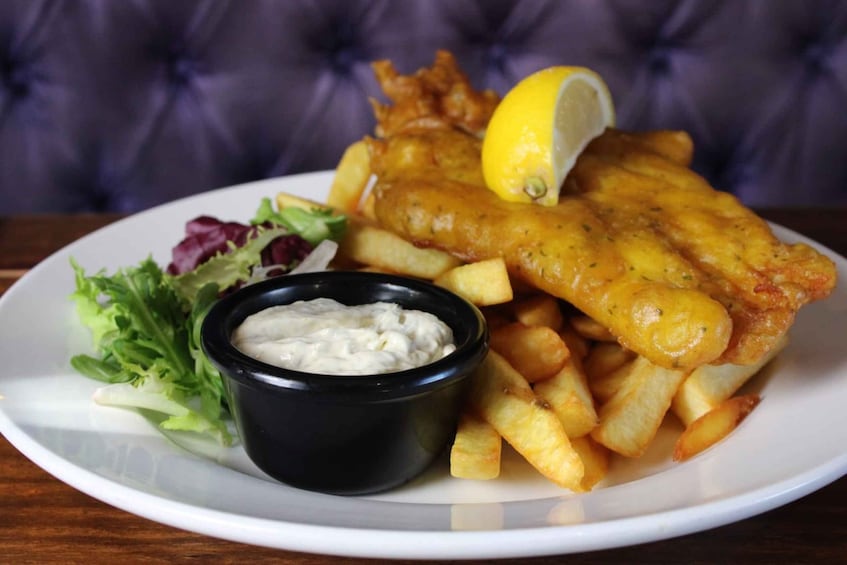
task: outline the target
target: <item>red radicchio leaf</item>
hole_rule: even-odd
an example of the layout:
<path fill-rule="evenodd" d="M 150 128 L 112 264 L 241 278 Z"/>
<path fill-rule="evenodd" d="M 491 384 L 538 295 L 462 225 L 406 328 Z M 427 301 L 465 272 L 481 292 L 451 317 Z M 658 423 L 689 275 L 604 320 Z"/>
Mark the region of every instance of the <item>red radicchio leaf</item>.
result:
<path fill-rule="evenodd" d="M 240 247 L 255 233 L 256 227 L 232 222 L 224 222 L 209 216 L 200 216 L 186 223 L 185 230 L 186 237 L 172 249 L 172 261 L 167 268 L 168 274 L 177 275 L 190 271 L 217 254 L 230 252 L 229 241 Z M 289 270 L 292 263 L 299 262 L 311 252 L 313 246 L 297 234 L 291 234 L 274 239 L 262 252 L 262 266 L 279 264 L 287 267 L 285 271 Z M 269 223 L 266 227 L 271 227 Z"/>

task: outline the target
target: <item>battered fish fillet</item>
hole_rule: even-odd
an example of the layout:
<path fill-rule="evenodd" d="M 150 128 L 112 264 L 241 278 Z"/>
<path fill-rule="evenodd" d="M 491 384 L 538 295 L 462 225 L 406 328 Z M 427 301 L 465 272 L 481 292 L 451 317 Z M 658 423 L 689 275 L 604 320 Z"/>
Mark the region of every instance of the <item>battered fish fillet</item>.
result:
<path fill-rule="evenodd" d="M 493 93 L 474 91 L 450 54 L 440 51 L 432 68 L 402 77 L 385 61 L 375 64 L 376 74 L 393 106 L 374 105 L 379 124 L 376 138 L 368 138 L 375 181 L 375 214 L 382 225 L 420 246 L 442 249 L 468 261 L 503 256 L 513 277 L 567 301 L 610 329 L 621 344 L 663 367 L 689 369 L 707 363 L 753 363 L 775 346 L 788 330 L 801 306 L 828 295 L 836 283 L 835 264 L 807 245 L 780 243 L 765 222 L 728 193 L 715 190 L 689 168 L 693 144 L 685 133 L 660 131 L 640 134 L 609 130 L 590 144 L 565 182 L 557 207 L 505 202 L 485 187 L 481 170 L 481 134 L 498 98 Z"/>

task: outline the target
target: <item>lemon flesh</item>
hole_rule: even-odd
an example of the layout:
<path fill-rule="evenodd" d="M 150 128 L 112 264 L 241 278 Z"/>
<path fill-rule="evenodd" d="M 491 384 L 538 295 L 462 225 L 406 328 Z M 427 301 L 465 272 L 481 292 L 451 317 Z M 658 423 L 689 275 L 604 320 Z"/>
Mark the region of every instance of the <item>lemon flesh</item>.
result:
<path fill-rule="evenodd" d="M 562 183 L 578 157 L 590 141 L 614 125 L 615 117 L 613 102 L 607 86 L 598 73 L 583 67 L 556 66 L 544 69 L 525 78 L 509 91 L 494 111 L 483 140 L 482 157 L 483 174 L 488 187 L 506 201 L 534 203 L 550 206 L 557 204 Z"/>

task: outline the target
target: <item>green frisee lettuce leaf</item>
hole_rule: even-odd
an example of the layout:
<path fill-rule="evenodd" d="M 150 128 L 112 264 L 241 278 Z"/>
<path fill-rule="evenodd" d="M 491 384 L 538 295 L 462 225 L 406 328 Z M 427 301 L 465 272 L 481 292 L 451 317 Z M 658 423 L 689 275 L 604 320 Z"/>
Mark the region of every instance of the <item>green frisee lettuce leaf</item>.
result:
<path fill-rule="evenodd" d="M 332 210 L 315 207 L 309 210 L 295 207 L 287 207 L 279 211 L 274 210 L 271 200 L 263 197 L 255 216 L 251 221 L 252 224 L 257 225 L 267 222 L 286 227 L 292 233 L 296 233 L 314 245 L 326 239 L 338 241 L 342 238 L 346 228 L 346 215 L 335 215 Z"/>
<path fill-rule="evenodd" d="M 110 277 L 101 272 L 88 277 L 78 263 L 72 262 L 77 281 L 77 291 L 73 294 L 81 322 L 92 330 L 92 335 L 99 357 L 85 354 L 75 355 L 70 364 L 82 374 L 109 384 L 96 394 L 98 402 L 129 407 L 156 409 L 171 416 L 161 424 L 171 429 L 184 429 L 209 433 L 227 445 L 232 441 L 223 420 L 223 388 L 219 373 L 204 359 L 199 361 L 199 327 L 206 312 L 217 296 L 218 288 L 214 282 L 200 289 L 191 304 L 177 293 L 170 277 L 148 257 L 136 267 L 121 269 Z M 150 395 L 160 397 L 154 403 Z"/>

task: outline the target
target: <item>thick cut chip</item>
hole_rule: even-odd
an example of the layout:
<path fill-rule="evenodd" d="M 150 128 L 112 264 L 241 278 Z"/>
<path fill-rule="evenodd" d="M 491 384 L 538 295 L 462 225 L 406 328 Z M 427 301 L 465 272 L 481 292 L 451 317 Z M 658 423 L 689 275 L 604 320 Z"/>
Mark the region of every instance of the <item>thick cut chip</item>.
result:
<path fill-rule="evenodd" d="M 602 404 L 606 403 L 616 394 L 623 384 L 628 378 L 633 369 L 635 357 L 611 371 L 589 375 L 588 380 L 589 388 L 596 401 Z"/>
<path fill-rule="evenodd" d="M 373 192 L 368 192 L 364 197 L 360 203 L 359 209 L 359 213 L 365 218 L 373 222 L 377 222 L 374 209 L 375 203 L 375 197 Z"/>
<path fill-rule="evenodd" d="M 299 208 L 308 210 L 312 209 L 329 210 L 333 208 L 325 203 L 321 203 L 309 199 L 288 193 L 281 192 L 276 195 L 275 199 L 278 209 L 293 208 Z"/>
<path fill-rule="evenodd" d="M 572 440 L 572 444 L 583 462 L 585 470 L 581 485 L 583 490 L 587 492 L 593 489 L 608 473 L 611 453 L 608 449 L 595 441 L 589 436 L 583 436 Z"/>
<path fill-rule="evenodd" d="M 675 461 L 684 461 L 722 440 L 734 430 L 760 402 L 760 398 L 756 393 L 728 399 L 690 424 L 677 440 L 673 455 Z"/>
<path fill-rule="evenodd" d="M 562 425 L 548 403 L 536 397 L 527 381 L 500 355 L 491 351 L 473 378 L 470 394 L 470 401 L 475 410 L 497 430 L 499 434 L 539 472 L 557 485 L 576 491 L 581 490 L 584 467 L 581 459 L 571 445 Z"/>
<path fill-rule="evenodd" d="M 370 164 L 370 158 L 367 145 L 364 141 L 357 141 L 349 146 L 345 151 L 337 167 L 327 198 L 327 204 L 346 213 L 358 213 L 361 198 L 367 187 L 371 175 Z"/>
<path fill-rule="evenodd" d="M 566 360 L 561 370 L 552 377 L 536 383 L 533 389 L 537 396 L 548 402 L 562 423 L 566 433 L 570 439 L 581 437 L 591 432 L 598 423 L 598 417 L 585 375 L 578 359 L 572 358 Z"/>
<path fill-rule="evenodd" d="M 567 324 L 560 332 L 560 335 L 567 345 L 571 353 L 571 356 L 581 360 L 585 358 L 590 348 L 591 342 L 580 335 Z"/>
<path fill-rule="evenodd" d="M 529 326 L 545 326 L 559 332 L 564 327 L 564 320 L 558 300 L 548 294 L 537 294 L 516 300 L 512 304 L 512 311 L 517 321 Z"/>
<path fill-rule="evenodd" d="M 584 365 L 586 374 L 590 380 L 594 380 L 610 374 L 635 358 L 635 354 L 616 343 L 610 342 L 601 342 L 592 345 L 584 361 Z"/>
<path fill-rule="evenodd" d="M 456 435 L 450 453 L 450 471 L 452 476 L 459 478 L 482 480 L 490 480 L 498 477 L 500 473 L 502 442 L 501 436 L 492 425 L 480 418 L 470 411 L 465 411 L 460 415 Z"/>
<path fill-rule="evenodd" d="M 381 268 L 390 272 L 427 279 L 433 279 L 458 265 L 460 261 L 449 254 L 433 249 L 418 248 L 413 244 L 359 216 L 349 214 L 346 234 L 339 245 L 339 255 L 360 263 Z"/>
<path fill-rule="evenodd" d="M 788 341 L 787 336 L 757 362 L 749 365 L 724 364 L 718 365 L 705 365 L 695 370 L 684 381 L 674 397 L 672 404 L 672 411 L 687 427 L 700 417 L 714 409 L 734 394 L 745 383 L 756 374 L 786 346 Z"/>
<path fill-rule="evenodd" d="M 493 259 L 457 266 L 435 277 L 434 283 L 458 294 L 477 306 L 484 306 L 507 303 L 512 300 L 514 295 L 508 273 L 504 261 L 498 257 Z"/>
<path fill-rule="evenodd" d="M 570 319 L 570 324 L 577 333 L 585 338 L 593 341 L 614 342 L 615 338 L 607 328 L 595 320 L 587 316 L 575 316 Z"/>
<path fill-rule="evenodd" d="M 639 357 L 627 366 L 629 370 L 620 387 L 611 399 L 599 408 L 599 425 L 590 433 L 593 439 L 615 452 L 628 457 L 638 457 L 644 453 L 654 437 L 670 406 L 673 396 L 686 375 L 683 371 L 666 369 L 658 366 L 643 357 Z"/>
<path fill-rule="evenodd" d="M 378 226 L 370 220 L 351 212 L 347 217 L 347 229 L 339 247 L 339 257 L 364 265 L 370 270 L 432 279 L 459 265 L 460 261 L 449 254 L 432 249 L 419 248 L 396 235 Z M 276 202 L 279 209 L 290 207 L 309 209 L 315 208 L 339 210 L 326 204 L 319 203 L 292 194 L 281 192 L 276 195 Z"/>
<path fill-rule="evenodd" d="M 508 311 L 495 305 L 492 307 L 481 307 L 480 309 L 484 316 L 490 332 L 492 332 L 501 327 L 505 326 L 514 322 Z"/>
<path fill-rule="evenodd" d="M 491 331 L 490 347 L 504 357 L 531 384 L 551 377 L 561 370 L 570 355 L 569 349 L 559 334 L 549 327 L 541 326 L 529 326 L 516 322 Z"/>

